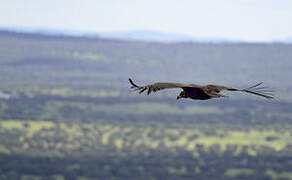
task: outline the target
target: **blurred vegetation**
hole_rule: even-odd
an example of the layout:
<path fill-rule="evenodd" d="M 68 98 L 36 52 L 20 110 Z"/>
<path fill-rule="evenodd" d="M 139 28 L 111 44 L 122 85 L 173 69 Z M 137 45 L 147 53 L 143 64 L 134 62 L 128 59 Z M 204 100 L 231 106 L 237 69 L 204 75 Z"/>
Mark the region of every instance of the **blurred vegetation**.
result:
<path fill-rule="evenodd" d="M 138 178 L 175 179 L 247 179 L 292 179 L 291 175 L 290 160 L 292 153 L 292 133 L 290 103 L 257 101 L 231 100 L 196 103 L 189 101 L 182 102 L 165 97 L 151 98 L 147 101 L 144 97 L 125 97 L 121 95 L 117 97 L 109 96 L 102 97 L 96 96 L 92 97 L 91 90 L 77 92 L 73 95 L 59 94 L 43 89 L 39 91 L 34 87 L 32 92 L 28 88 L 18 89 L 10 99 L 0 99 L 0 135 L 1 175 L 0 179 L 134 179 Z"/>
<path fill-rule="evenodd" d="M 0 175 L 0 179 L 53 179 L 57 180 L 70 179 L 86 180 L 91 179 L 204 179 L 212 180 L 251 179 L 263 180 L 292 179 L 291 159 L 292 155 L 292 103 L 290 75 L 292 51 L 292 45 L 276 44 L 199 44 L 186 43 L 168 44 L 118 41 L 112 40 L 63 37 L 14 33 L 0 31 Z M 137 77 L 140 83 L 158 80 L 167 80 L 199 83 L 204 82 L 219 82 L 240 87 L 259 80 L 267 80 L 267 84 L 276 88 L 277 100 L 267 101 L 251 96 L 229 94 L 231 98 L 217 99 L 206 101 L 176 100 L 177 90 L 145 96 L 130 91 L 127 82 L 129 76 Z"/>

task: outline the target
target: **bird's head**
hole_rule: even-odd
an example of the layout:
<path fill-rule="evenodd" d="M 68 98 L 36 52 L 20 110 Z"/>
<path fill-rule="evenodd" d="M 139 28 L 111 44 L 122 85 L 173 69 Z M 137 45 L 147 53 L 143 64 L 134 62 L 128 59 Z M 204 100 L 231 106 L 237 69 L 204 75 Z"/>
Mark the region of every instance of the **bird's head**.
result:
<path fill-rule="evenodd" d="M 178 97 L 177 95 L 177 99 L 183 98 L 187 98 L 187 96 L 185 92 L 186 91 L 182 91 L 179 95 Z"/>

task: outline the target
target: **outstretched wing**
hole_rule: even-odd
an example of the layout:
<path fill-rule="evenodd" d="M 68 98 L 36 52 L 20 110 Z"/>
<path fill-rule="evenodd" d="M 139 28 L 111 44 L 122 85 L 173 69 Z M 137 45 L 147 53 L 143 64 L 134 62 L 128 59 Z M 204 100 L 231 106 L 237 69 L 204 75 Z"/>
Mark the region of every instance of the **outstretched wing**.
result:
<path fill-rule="evenodd" d="M 129 81 L 132 86 L 130 87 L 133 88 L 136 90 L 140 90 L 139 92 L 140 94 L 147 90 L 147 94 L 148 96 L 151 92 L 155 92 L 160 90 L 173 88 L 177 88 L 192 87 L 189 85 L 180 83 L 176 83 L 160 82 L 148 85 L 140 86 L 136 85 L 129 77 Z"/>
<path fill-rule="evenodd" d="M 263 82 L 259 83 L 258 83 L 252 86 L 245 89 L 240 89 L 230 88 L 222 86 L 220 86 L 221 88 L 221 90 L 236 91 L 238 91 L 250 93 L 255 95 L 264 97 L 269 99 L 273 99 L 274 97 L 273 91 L 268 88 L 269 87 L 261 86 L 263 83 Z"/>

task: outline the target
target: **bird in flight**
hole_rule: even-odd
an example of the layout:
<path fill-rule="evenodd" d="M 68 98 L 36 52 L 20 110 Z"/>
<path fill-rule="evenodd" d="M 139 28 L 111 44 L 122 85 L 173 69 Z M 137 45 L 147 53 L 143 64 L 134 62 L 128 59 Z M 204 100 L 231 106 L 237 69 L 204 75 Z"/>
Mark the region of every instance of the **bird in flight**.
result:
<path fill-rule="evenodd" d="M 139 91 L 140 94 L 147 90 L 147 95 L 148 95 L 152 92 L 154 92 L 165 89 L 176 88 L 181 88 L 182 92 L 177 96 L 177 99 L 186 98 L 190 98 L 196 100 L 207 100 L 213 98 L 227 97 L 224 95 L 219 93 L 223 90 L 230 91 L 237 91 L 249 93 L 269 99 L 273 99 L 275 97 L 270 89 L 269 91 L 266 87 L 260 86 L 264 83 L 258 83 L 252 86 L 245 89 L 239 89 L 218 85 L 209 85 L 203 86 L 195 84 L 170 83 L 168 82 L 159 82 L 152 84 L 141 86 L 136 85 L 129 77 L 129 81 L 132 86 L 130 87 L 132 88 Z"/>

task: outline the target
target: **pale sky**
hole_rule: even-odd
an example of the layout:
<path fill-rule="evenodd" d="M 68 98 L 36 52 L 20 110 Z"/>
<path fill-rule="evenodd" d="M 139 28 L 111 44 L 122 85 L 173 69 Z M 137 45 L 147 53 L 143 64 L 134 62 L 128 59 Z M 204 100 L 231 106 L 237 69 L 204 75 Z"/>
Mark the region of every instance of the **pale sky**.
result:
<path fill-rule="evenodd" d="M 92 32 L 110 32 L 140 30 L 150 30 L 183 34 L 198 37 L 210 37 L 225 38 L 249 41 L 267 41 L 292 37 L 292 0 L 2 0 L 0 8 L 0 26 L 27 27 L 58 29 L 78 30 Z"/>

